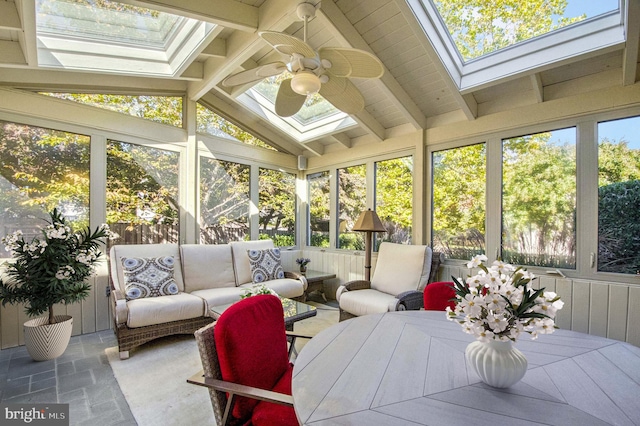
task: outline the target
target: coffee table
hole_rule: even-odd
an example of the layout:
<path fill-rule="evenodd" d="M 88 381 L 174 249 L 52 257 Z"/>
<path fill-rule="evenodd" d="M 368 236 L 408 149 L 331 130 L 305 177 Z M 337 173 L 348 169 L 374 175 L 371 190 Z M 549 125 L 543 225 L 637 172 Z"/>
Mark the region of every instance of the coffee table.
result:
<path fill-rule="evenodd" d="M 293 331 L 293 327 L 294 323 L 317 315 L 316 307 L 302 302 L 286 298 L 281 298 L 282 304 L 283 304 L 285 325 L 286 330 Z M 231 303 L 210 307 L 211 315 L 214 319 L 218 319 L 221 314 L 235 302 Z"/>
<path fill-rule="evenodd" d="M 324 290 L 323 284 L 325 280 L 336 278 L 336 274 L 329 273 L 313 270 L 308 270 L 303 274 L 307 280 L 308 286 L 306 290 L 305 289 L 305 294 L 309 295 L 308 294 L 314 291 L 319 291 L 326 303 L 327 299 Z"/>

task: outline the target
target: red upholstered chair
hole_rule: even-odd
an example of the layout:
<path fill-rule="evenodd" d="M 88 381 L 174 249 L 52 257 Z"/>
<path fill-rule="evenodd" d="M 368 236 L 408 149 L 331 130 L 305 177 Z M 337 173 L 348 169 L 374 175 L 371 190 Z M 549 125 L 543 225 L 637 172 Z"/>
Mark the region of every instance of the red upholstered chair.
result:
<path fill-rule="evenodd" d="M 453 286 L 454 282 L 434 282 L 426 285 L 424 292 L 424 310 L 437 310 L 444 311 L 448 305 L 451 309 L 455 308 L 456 304 L 455 300 L 450 300 L 455 298 L 456 294 Z"/>
<path fill-rule="evenodd" d="M 203 366 L 204 376 L 191 378 L 188 382 L 209 387 L 217 425 L 237 424 L 266 425 L 298 425 L 291 395 L 292 365 L 288 360 L 287 335 L 293 336 L 285 331 L 283 307 L 278 297 L 270 295 L 259 295 L 244 299 L 230 306 L 219 318 L 216 322 L 200 329 L 195 334 Z"/>

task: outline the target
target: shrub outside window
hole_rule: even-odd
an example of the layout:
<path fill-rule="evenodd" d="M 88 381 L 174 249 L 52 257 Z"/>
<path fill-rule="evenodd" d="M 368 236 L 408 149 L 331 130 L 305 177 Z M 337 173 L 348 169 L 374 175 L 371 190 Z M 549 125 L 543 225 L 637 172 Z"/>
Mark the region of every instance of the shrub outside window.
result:
<path fill-rule="evenodd" d="M 476 254 L 485 254 L 486 182 L 486 145 L 482 143 L 473 145 L 438 151 L 432 153 L 433 176 L 432 203 L 433 207 L 432 230 L 432 250 L 444 253 L 447 258 L 454 259 L 469 259 Z"/>
<path fill-rule="evenodd" d="M 329 233 L 330 221 L 330 191 L 329 182 L 330 176 L 328 171 L 316 173 L 307 176 L 309 200 L 308 211 L 308 218 L 309 228 L 307 245 L 315 247 L 329 247 L 330 243 Z"/>
<path fill-rule="evenodd" d="M 223 244 L 233 241 L 239 241 L 248 239 L 249 231 L 250 179 L 250 166 L 237 163 L 201 157 L 200 184 L 200 242 L 206 244 Z"/>
<path fill-rule="evenodd" d="M 570 128 L 512 138 L 503 140 L 502 226 L 502 260 L 512 264 L 576 269 L 576 128 Z"/>
<path fill-rule="evenodd" d="M 375 209 L 387 232 L 383 233 L 376 233 L 376 250 L 382 240 L 403 244 L 411 244 L 412 240 L 413 206 L 413 156 L 409 156 L 387 160 L 375 162 Z"/>
<path fill-rule="evenodd" d="M 107 148 L 107 222 L 113 231 L 120 235 L 119 244 L 166 243 L 179 243 L 179 210 L 178 197 L 179 153 L 161 149 L 115 141 L 108 141 Z"/>
<path fill-rule="evenodd" d="M 349 250 L 364 250 L 365 246 L 363 233 L 351 231 L 360 213 L 366 209 L 366 166 L 365 164 L 338 169 L 338 231 L 337 248 Z"/>
<path fill-rule="evenodd" d="M 597 267 L 598 271 L 631 274 L 640 274 L 640 137 L 640 116 L 618 120 L 598 123 L 598 244 Z"/>
<path fill-rule="evenodd" d="M 88 136 L 8 122 L 0 121 L 0 220 L 2 237 L 20 229 L 28 241 L 38 234 L 50 210 L 57 207 L 76 230 L 89 225 L 89 194 L 90 140 Z M 10 252 L 0 248 L 0 258 L 10 257 Z"/>
<path fill-rule="evenodd" d="M 296 226 L 296 198 L 295 175 L 277 170 L 260 168 L 258 185 L 259 189 L 259 239 L 273 239 L 276 246 L 283 247 L 296 246 L 295 230 Z"/>

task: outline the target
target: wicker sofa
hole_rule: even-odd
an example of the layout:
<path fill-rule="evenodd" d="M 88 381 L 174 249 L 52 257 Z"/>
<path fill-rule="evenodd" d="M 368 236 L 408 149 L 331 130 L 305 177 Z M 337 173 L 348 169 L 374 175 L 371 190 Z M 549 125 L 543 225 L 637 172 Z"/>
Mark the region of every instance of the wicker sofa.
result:
<path fill-rule="evenodd" d="M 184 244 L 164 244 L 116 245 L 110 249 L 110 278 L 111 298 L 114 317 L 114 330 L 117 338 L 121 360 L 128 358 L 131 349 L 160 337 L 176 334 L 190 334 L 213 321 L 209 314 L 211 306 L 231 303 L 240 299 L 242 292 L 253 285 L 251 267 L 247 251 L 273 248 L 272 240 L 259 240 L 217 245 Z M 174 294 L 157 297 L 143 297 L 130 300 L 126 297 L 125 274 L 122 259 L 169 259 L 173 266 Z M 302 275 L 285 271 L 285 278 L 266 281 L 266 285 L 276 291 L 280 296 L 295 299 L 304 299 L 307 282 Z"/>

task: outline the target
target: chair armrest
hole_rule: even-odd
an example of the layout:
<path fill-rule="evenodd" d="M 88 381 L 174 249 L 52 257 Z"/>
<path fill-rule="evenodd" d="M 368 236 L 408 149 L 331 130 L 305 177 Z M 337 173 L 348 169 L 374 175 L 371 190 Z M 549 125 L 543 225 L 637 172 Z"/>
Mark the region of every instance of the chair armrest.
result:
<path fill-rule="evenodd" d="M 440 266 L 444 264 L 445 260 L 445 255 L 441 252 L 432 252 L 432 262 L 429 276 L 428 283 L 430 283 L 438 281 L 439 273 Z"/>
<path fill-rule="evenodd" d="M 296 338 L 300 338 L 311 339 L 315 336 L 308 335 L 305 335 L 297 333 L 292 332 L 290 331 L 286 331 L 286 335 L 295 339 Z"/>
<path fill-rule="evenodd" d="M 201 386 L 220 391 L 229 393 L 229 400 L 234 395 L 246 397 L 262 401 L 265 401 L 289 406 L 293 406 L 293 399 L 291 395 L 284 394 L 267 390 L 216 379 L 206 377 L 200 372 L 187 379 L 188 383 Z"/>
<path fill-rule="evenodd" d="M 370 282 L 365 280 L 354 280 L 339 286 L 336 292 L 336 300 L 339 302 L 342 294 L 348 291 L 352 291 L 364 289 L 370 289 Z"/>
<path fill-rule="evenodd" d="M 306 278 L 306 277 L 301 274 L 294 272 L 289 271 L 285 271 L 284 274 L 285 274 L 285 278 L 295 279 L 300 281 L 303 283 L 303 287 L 304 291 L 306 291 L 308 286 L 308 282 Z"/>
<path fill-rule="evenodd" d="M 344 286 L 346 291 L 351 291 L 365 289 L 370 289 L 371 285 L 370 281 L 362 280 L 356 280 L 345 283 L 343 286 Z"/>
<path fill-rule="evenodd" d="M 115 287 L 112 279 L 110 279 L 110 296 L 112 299 L 114 307 L 114 312 L 115 320 L 117 325 L 122 325 L 126 324 L 128 317 L 128 310 L 126 302 L 126 298 L 120 289 Z"/>
<path fill-rule="evenodd" d="M 396 307 L 396 310 L 419 310 L 423 307 L 424 301 L 424 297 L 423 293 L 419 291 L 411 290 L 398 294 L 396 297 L 398 300 Z"/>

